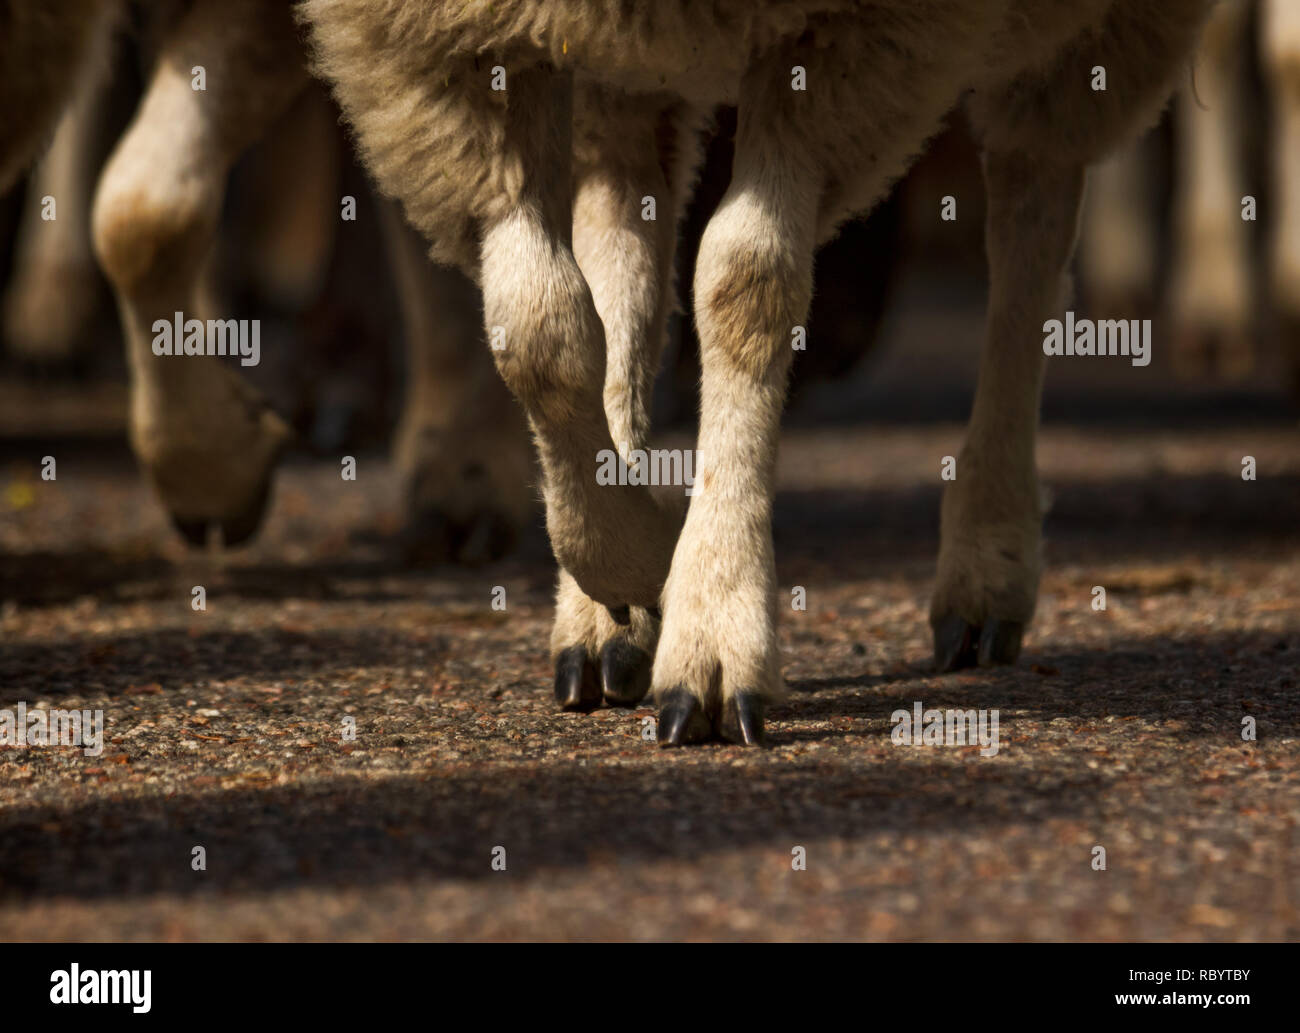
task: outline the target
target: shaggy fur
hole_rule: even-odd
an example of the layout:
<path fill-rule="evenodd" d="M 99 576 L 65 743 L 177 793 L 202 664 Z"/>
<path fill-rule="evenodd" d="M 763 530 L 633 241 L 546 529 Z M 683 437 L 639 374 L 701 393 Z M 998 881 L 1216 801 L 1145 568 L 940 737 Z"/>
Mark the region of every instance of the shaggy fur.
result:
<path fill-rule="evenodd" d="M 660 703 L 687 693 L 716 732 L 734 734 L 738 700 L 771 699 L 780 689 L 770 512 L 775 454 L 793 327 L 804 319 L 811 291 L 813 249 L 847 216 L 868 210 L 899 176 L 966 90 L 985 143 L 991 287 L 988 336 L 967 444 L 945 498 L 939 572 L 931 616 L 937 628 L 956 618 L 975 629 L 1020 626 L 1032 615 L 1037 586 L 1040 513 L 1033 455 L 1042 368 L 1041 325 L 1059 307 L 1087 164 L 1154 120 L 1190 50 L 1209 0 L 827 0 L 628 3 L 623 0 L 503 0 L 486 5 L 431 0 L 303 0 L 318 67 L 332 83 L 370 169 L 441 256 L 476 274 L 484 291 L 487 322 L 508 332 L 497 366 L 529 415 L 543 462 L 549 531 L 563 571 L 555 647 L 600 645 L 600 631 L 571 621 L 576 591 L 613 612 L 662 600 L 664 623 L 652 674 Z M 590 171 L 573 157 L 572 138 L 603 140 L 605 167 L 651 169 L 648 142 L 602 113 L 619 93 L 623 107 L 646 114 L 737 101 L 739 118 L 732 184 L 703 235 L 694 285 L 703 369 L 699 486 L 679 536 L 673 512 L 643 488 L 597 487 L 594 457 L 624 431 L 619 392 L 645 382 L 658 342 L 627 346 L 626 333 L 658 336 L 641 296 L 655 263 L 634 257 L 652 245 L 647 236 L 598 234 L 585 245 L 586 226 L 632 224 L 635 190 L 589 188 Z M 630 301 L 611 302 L 606 271 L 624 268 L 615 285 Z M 1091 69 L 1108 67 L 1108 91 L 1090 90 Z M 805 70 L 807 90 L 790 89 L 794 67 Z M 489 86 L 504 69 L 506 90 Z"/>

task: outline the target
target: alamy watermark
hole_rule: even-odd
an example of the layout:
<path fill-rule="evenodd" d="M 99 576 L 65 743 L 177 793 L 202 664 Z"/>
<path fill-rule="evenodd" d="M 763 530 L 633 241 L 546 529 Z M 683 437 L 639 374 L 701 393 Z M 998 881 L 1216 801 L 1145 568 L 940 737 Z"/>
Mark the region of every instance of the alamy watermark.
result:
<path fill-rule="evenodd" d="M 979 745 L 981 755 L 985 757 L 997 756 L 999 748 L 999 710 L 952 710 L 924 709 L 922 702 L 916 700 L 911 711 L 895 710 L 891 715 L 891 739 L 895 745 L 930 746 L 956 746 Z"/>
<path fill-rule="evenodd" d="M 158 318 L 152 325 L 153 334 L 152 351 L 155 356 L 239 356 L 241 366 L 257 366 L 260 361 L 260 319 L 246 319 L 185 319 L 182 312 L 176 311 L 172 320 Z"/>
<path fill-rule="evenodd" d="M 50 1001 L 54 1004 L 123 1004 L 132 1006 L 133 1013 L 143 1014 L 151 1010 L 151 970 L 81 970 L 78 964 L 74 963 L 67 969 L 58 969 L 51 973 Z"/>
<path fill-rule="evenodd" d="M 1131 356 L 1132 366 L 1147 366 L 1151 358 L 1151 320 L 1077 320 L 1073 311 L 1067 311 L 1065 320 L 1050 319 L 1043 324 L 1044 341 L 1043 348 L 1045 356 Z"/>
<path fill-rule="evenodd" d="M 99 756 L 103 750 L 103 710 L 73 710 L 28 708 L 26 702 L 19 702 L 14 710 L 0 708 L 0 746 L 82 746 L 86 756 Z"/>
<path fill-rule="evenodd" d="M 610 448 L 597 452 L 596 482 L 600 485 L 684 486 L 687 497 L 697 494 L 696 477 L 699 461 L 699 451 L 689 449 L 627 449 L 625 445 L 620 453 Z"/>

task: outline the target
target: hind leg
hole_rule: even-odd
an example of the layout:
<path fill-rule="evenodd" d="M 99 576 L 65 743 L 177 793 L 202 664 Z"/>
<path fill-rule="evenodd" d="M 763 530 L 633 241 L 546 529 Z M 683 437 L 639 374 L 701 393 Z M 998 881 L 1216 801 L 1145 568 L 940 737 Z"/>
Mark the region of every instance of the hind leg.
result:
<path fill-rule="evenodd" d="M 1035 443 L 1044 360 L 1043 323 L 1063 316 L 1067 272 L 1075 242 L 1086 166 L 1154 122 L 1193 43 L 1202 5 L 1196 0 L 1153 0 L 1144 4 L 1117 5 L 1103 30 L 1067 48 L 1055 66 L 1033 72 L 977 95 L 973 113 L 984 134 L 984 166 L 988 205 L 986 240 L 990 278 L 986 336 L 967 439 L 957 459 L 956 478 L 945 488 L 941 521 L 941 545 L 930 616 L 938 670 L 951 670 L 975 664 L 1014 663 L 1035 607 L 1040 566 L 1041 509 L 1035 465 Z M 1089 69 L 1096 64 L 1111 65 L 1110 90 L 1094 93 L 1089 88 Z"/>
<path fill-rule="evenodd" d="M 596 622 L 656 606 L 680 523 L 680 509 L 629 478 L 603 476 L 617 471 L 617 446 L 605 409 L 607 393 L 606 328 L 575 251 L 574 184 L 586 181 L 581 164 L 574 170 L 574 77 L 521 50 L 501 57 L 509 69 L 507 90 L 489 90 L 484 68 L 459 54 L 447 56 L 413 32 L 397 31 L 375 6 L 313 0 L 302 7 L 312 26 L 317 66 L 333 80 L 336 96 L 355 129 L 363 157 L 383 191 L 401 201 L 407 218 L 425 235 L 435 256 L 473 272 L 481 286 L 491 354 L 504 381 L 524 408 L 538 448 L 549 536 L 563 575 L 556 636 L 557 694 L 565 708 L 590 709 L 604 698 L 595 664 L 603 640 Z M 625 212 L 610 223 L 613 249 L 597 258 L 608 267 L 637 258 Z M 599 291 L 599 269 L 588 266 Z"/>
<path fill-rule="evenodd" d="M 63 115 L 48 151 L 29 176 L 26 202 L 15 248 L 13 279 L 4 294 L 3 318 L 4 338 L 15 358 L 38 365 L 62 365 L 84 353 L 106 294 L 90 241 L 90 207 L 104 139 L 102 123 L 108 114 L 106 99 L 112 77 L 113 22 L 101 17 L 92 37 L 89 55 L 79 74 L 71 104 Z M 54 198 L 57 217 L 49 221 L 42 217 L 42 197 Z"/>
<path fill-rule="evenodd" d="M 244 540 L 257 529 L 268 495 L 272 470 L 289 432 L 285 425 L 243 379 L 214 357 L 153 355 L 154 321 L 172 321 L 176 312 L 200 318 L 199 279 L 220 215 L 227 173 L 234 160 L 284 110 L 307 81 L 291 15 L 284 5 L 263 0 L 199 0 L 167 36 L 138 114 L 107 164 L 97 191 L 93 219 L 94 240 L 101 264 L 115 289 L 127 344 L 131 383 L 129 426 L 132 445 L 177 525 L 192 542 L 204 541 L 209 522 L 221 525 L 227 545 Z M 206 90 L 192 89 L 191 69 L 205 68 Z"/>
<path fill-rule="evenodd" d="M 956 461 L 956 479 L 947 487 L 943 502 L 939 576 L 931 606 L 937 666 L 943 671 L 973 663 L 1014 662 L 1024 630 L 1034 611 L 1039 573 L 1041 507 L 1033 452 L 1044 361 L 1042 323 L 1062 305 L 1064 278 L 1072 252 L 1084 183 L 1083 163 L 1060 163 L 1022 153 L 986 153 L 984 167 L 987 200 L 986 244 L 990 279 L 987 329 L 976 394 L 966 442 Z"/>
<path fill-rule="evenodd" d="M 405 548 L 410 560 L 485 562 L 507 553 L 534 510 L 533 486 L 535 479 L 526 424 L 492 364 L 484 339 L 479 290 L 462 272 L 431 262 L 422 238 L 405 222 L 396 206 L 386 203 L 380 208 L 387 251 L 393 268 L 403 317 L 407 362 L 407 384 L 401 419 L 395 434 L 392 454 L 402 480 L 406 511 Z"/>

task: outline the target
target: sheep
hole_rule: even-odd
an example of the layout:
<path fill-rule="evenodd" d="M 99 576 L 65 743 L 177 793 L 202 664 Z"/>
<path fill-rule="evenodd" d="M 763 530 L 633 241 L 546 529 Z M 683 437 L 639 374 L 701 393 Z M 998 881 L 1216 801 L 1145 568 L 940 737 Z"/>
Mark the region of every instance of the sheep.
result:
<path fill-rule="evenodd" d="M 215 314 L 201 274 L 215 234 L 230 167 L 307 89 L 310 80 L 289 5 L 281 0 L 190 0 L 154 10 L 157 52 L 140 108 L 110 157 L 96 187 L 91 223 L 94 250 L 116 296 L 126 342 L 131 386 L 128 426 L 132 446 L 176 526 L 192 544 L 203 544 L 216 524 L 226 546 L 242 544 L 257 530 L 267 505 L 273 470 L 290 437 L 290 428 L 247 381 L 212 357 L 157 356 L 152 350 L 158 320 L 170 324 L 176 312 L 206 320 Z M 479 336 L 478 297 L 456 272 L 434 269 L 398 218 L 380 215 L 405 320 L 409 371 L 406 404 L 393 449 L 406 494 L 409 539 L 436 536 L 453 558 L 480 560 L 504 553 L 533 510 L 526 430 L 483 351 L 461 338 Z M 306 272 L 324 271 L 319 256 Z M 298 178 L 319 175 L 311 169 L 297 171 Z"/>
<path fill-rule="evenodd" d="M 0 195 L 9 189 L 48 140 L 61 113 L 76 92 L 83 75 L 94 75 L 85 69 L 96 56 L 94 43 L 105 19 L 112 19 L 117 12 L 110 0 L 4 0 L 0 5 Z"/>
<path fill-rule="evenodd" d="M 1281 350 L 1290 367 L 1293 393 L 1300 397 L 1300 209 L 1295 190 L 1300 163 L 1300 6 L 1287 0 L 1220 0 L 1205 27 L 1194 70 L 1179 92 L 1174 111 L 1176 188 L 1171 204 L 1169 311 L 1171 348 L 1177 372 L 1195 377 L 1212 372 L 1229 381 L 1243 378 L 1256 368 L 1256 338 L 1269 328 L 1279 332 Z M 1158 258 L 1158 220 L 1148 204 L 1152 175 L 1143 153 L 1134 147 L 1100 165 L 1090 180 L 1080 253 L 1080 273 L 1090 296 L 1098 308 L 1118 312 L 1145 309 L 1155 301 Z M 1258 196 L 1252 168 L 1250 135 L 1263 112 L 1271 113 L 1271 129 L 1266 138 L 1273 204 Z M 1260 90 L 1253 89 L 1251 29 L 1258 11 Z M 1268 248 L 1257 256 L 1251 229 L 1256 219 L 1264 228 Z M 1263 283 L 1256 284 L 1257 258 L 1263 261 Z"/>
<path fill-rule="evenodd" d="M 498 0 L 491 4 L 412 0 L 302 0 L 317 69 L 332 85 L 372 175 L 428 240 L 433 256 L 462 265 L 482 286 L 486 325 L 502 329 L 496 365 L 527 413 L 541 460 L 548 529 L 560 571 L 552 646 L 557 701 L 567 710 L 635 704 L 649 688 L 657 705 L 659 744 L 673 746 L 715 738 L 748 745 L 764 741 L 766 706 L 781 695 L 771 514 L 775 454 L 794 329 L 809 307 L 814 249 L 846 219 L 871 209 L 965 93 L 984 148 L 990 293 L 987 335 L 967 438 L 943 498 L 938 569 L 930 616 L 938 669 L 1016 661 L 1037 598 L 1041 513 L 1033 450 L 1044 359 L 1040 327 L 1061 305 L 1088 165 L 1156 118 L 1189 54 L 1211 0 L 830 0 L 627 3 L 616 0 Z M 694 161 L 692 134 L 701 112 L 720 102 L 739 103 L 732 183 L 702 237 L 693 285 L 702 358 L 698 475 L 688 511 L 636 484 L 599 485 L 593 475 L 598 455 L 644 447 L 648 426 L 644 392 L 659 351 L 673 227 Z M 657 197 L 657 222 L 641 219 L 640 199 Z"/>
<path fill-rule="evenodd" d="M 28 204 L 24 207 L 15 244 L 14 275 L 3 295 L 3 338 L 14 356 L 37 365 L 72 362 L 91 336 L 100 305 L 102 286 L 90 239 L 90 207 L 103 123 L 108 111 L 105 101 L 111 69 L 110 52 L 117 19 L 101 15 L 93 25 L 80 68 L 72 72 L 74 89 L 47 150 L 28 177 Z M 47 197 L 55 199 L 57 218 L 49 219 L 42 200 Z"/>

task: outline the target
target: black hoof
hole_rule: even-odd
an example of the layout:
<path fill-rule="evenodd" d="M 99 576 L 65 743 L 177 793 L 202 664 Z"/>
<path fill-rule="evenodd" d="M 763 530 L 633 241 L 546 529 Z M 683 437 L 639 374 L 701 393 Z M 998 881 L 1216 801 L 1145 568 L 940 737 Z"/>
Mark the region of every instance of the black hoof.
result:
<path fill-rule="evenodd" d="M 243 513 L 231 518 L 181 518 L 172 513 L 172 523 L 189 544 L 195 548 L 203 548 L 207 546 L 209 525 L 218 523 L 222 532 L 222 543 L 224 547 L 234 547 L 245 543 L 255 535 L 265 515 L 270 495 L 270 483 L 268 479 L 250 505 Z"/>
<path fill-rule="evenodd" d="M 173 525 L 191 547 L 198 548 L 205 548 L 207 541 L 208 521 L 203 519 L 194 520 L 181 518 L 172 514 L 171 518 Z"/>
<path fill-rule="evenodd" d="M 662 698 L 657 721 L 657 737 L 660 747 L 671 747 L 704 741 L 711 737 L 711 725 L 697 699 L 684 688 L 679 687 L 668 691 Z"/>
<path fill-rule="evenodd" d="M 727 699 L 723 705 L 719 733 L 726 741 L 747 746 L 762 746 L 765 740 L 765 701 L 760 695 L 750 692 L 740 692 Z"/>
<path fill-rule="evenodd" d="M 517 530 L 509 518 L 495 511 L 489 511 L 480 514 L 459 529 L 453 552 L 456 562 L 468 566 L 479 566 L 494 562 L 509 554 L 514 548 L 517 537 Z"/>
<path fill-rule="evenodd" d="M 517 542 L 517 529 L 509 518 L 497 512 L 485 511 L 465 521 L 452 520 L 438 510 L 424 510 L 409 514 L 399 539 L 404 561 L 413 566 L 430 566 L 452 561 L 467 566 L 477 566 L 493 562 L 509 554 Z"/>
<path fill-rule="evenodd" d="M 601 687 L 594 665 L 589 662 L 585 648 L 581 645 L 571 647 L 561 652 L 556 661 L 556 672 L 554 690 L 556 700 L 564 711 L 589 712 L 599 706 L 602 698 Z"/>
<path fill-rule="evenodd" d="M 1024 623 L 988 618 L 981 629 L 978 646 L 978 664 L 984 666 L 1014 664 L 1019 657 L 1024 630 Z"/>
<path fill-rule="evenodd" d="M 934 659 L 936 672 L 950 672 L 976 665 L 978 650 L 978 629 L 955 614 L 950 614 L 933 623 Z"/>
<path fill-rule="evenodd" d="M 616 638 L 608 642 L 600 652 L 600 674 L 603 697 L 610 706 L 634 708 L 644 698 L 650 687 L 652 659 L 645 651 L 625 640 Z"/>

